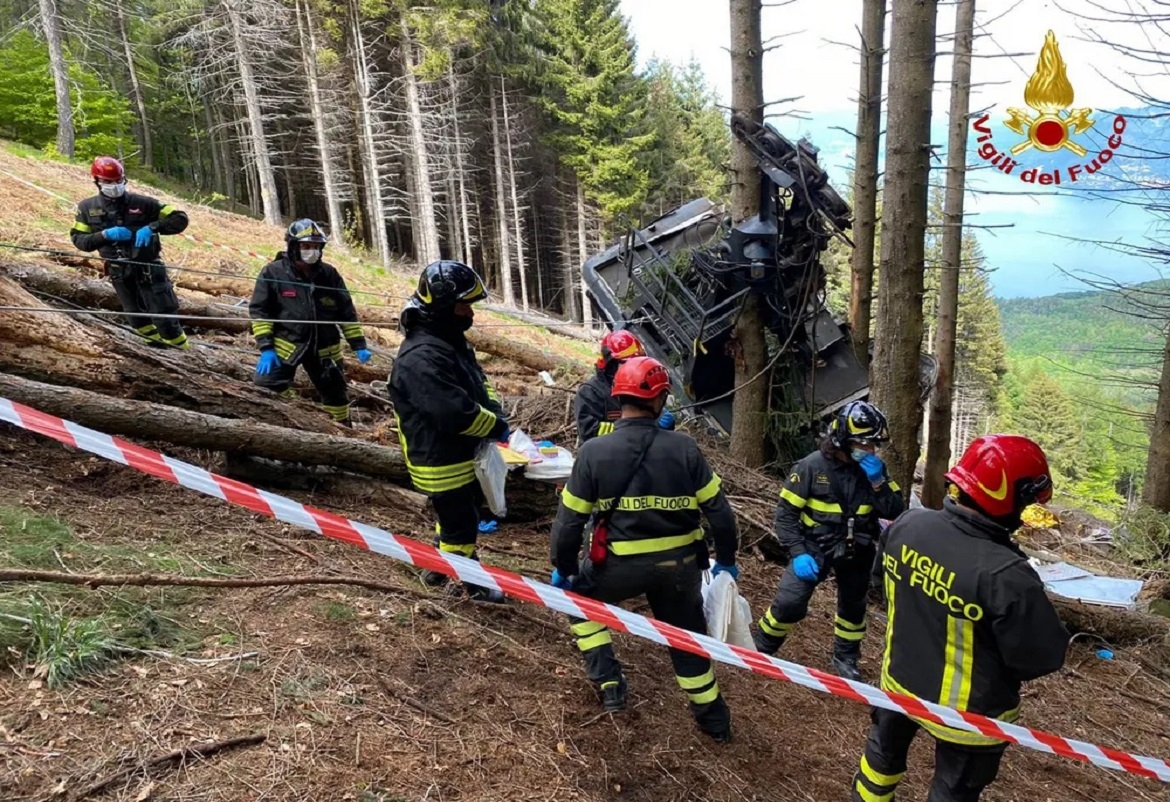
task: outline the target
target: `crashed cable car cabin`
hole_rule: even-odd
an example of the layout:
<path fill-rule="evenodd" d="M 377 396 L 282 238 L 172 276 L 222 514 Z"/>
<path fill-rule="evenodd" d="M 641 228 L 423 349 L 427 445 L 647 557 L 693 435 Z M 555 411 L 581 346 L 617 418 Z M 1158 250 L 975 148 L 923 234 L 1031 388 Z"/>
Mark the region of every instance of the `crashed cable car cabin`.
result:
<path fill-rule="evenodd" d="M 690 201 L 641 228 L 632 227 L 618 243 L 585 261 L 583 277 L 596 310 L 612 328 L 628 328 L 641 339 L 648 352 L 672 368 L 674 385 L 726 432 L 731 432 L 735 364 L 727 346 L 748 293 L 759 292 L 766 328 L 776 339 L 769 342 L 769 359 L 782 347 L 777 369 L 786 361 L 803 379 L 797 406 L 784 412 L 807 412 L 804 434 L 817 436 L 822 421 L 847 402 L 868 397 L 867 371 L 854 355 L 846 326 L 825 307 L 825 274 L 819 258 L 835 235 L 852 245 L 845 233 L 851 226 L 852 209 L 829 184 L 827 175 L 817 162 L 817 149 L 803 139 L 794 145 L 774 128 L 737 115 L 732 118 L 731 132 L 752 151 L 759 171 L 759 214 L 735 225 L 706 197 Z M 933 383 L 934 360 L 924 355 L 920 381 L 927 392 Z"/>

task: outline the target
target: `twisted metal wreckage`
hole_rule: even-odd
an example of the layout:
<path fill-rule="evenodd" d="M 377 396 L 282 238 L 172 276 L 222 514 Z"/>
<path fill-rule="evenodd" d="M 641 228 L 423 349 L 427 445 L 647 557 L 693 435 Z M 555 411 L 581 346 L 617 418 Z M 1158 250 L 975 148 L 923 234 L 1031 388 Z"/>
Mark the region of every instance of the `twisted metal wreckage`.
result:
<path fill-rule="evenodd" d="M 776 377 L 790 381 L 789 391 L 770 393 L 772 413 L 796 415 L 800 423 L 786 432 L 787 436 L 817 436 L 822 421 L 847 402 L 869 396 L 867 371 L 853 351 L 846 324 L 835 318 L 825 304 L 826 275 L 819 259 L 834 236 L 853 246 L 845 232 L 852 226 L 852 209 L 829 184 L 827 174 L 817 162 L 818 149 L 803 138 L 795 145 L 771 126 L 734 114 L 731 133 L 751 150 L 759 170 L 759 214 L 736 224 L 706 197 L 687 202 L 641 228 L 631 226 L 621 241 L 586 261 L 582 273 L 592 302 L 611 328 L 628 328 L 641 339 L 648 352 L 670 366 L 676 388 L 680 388 L 691 405 L 726 432 L 731 432 L 735 371 L 733 330 L 749 292 L 760 294 L 766 330 L 775 338 L 768 343 Z M 923 353 L 919 380 L 923 401 L 936 380 L 937 362 Z"/>

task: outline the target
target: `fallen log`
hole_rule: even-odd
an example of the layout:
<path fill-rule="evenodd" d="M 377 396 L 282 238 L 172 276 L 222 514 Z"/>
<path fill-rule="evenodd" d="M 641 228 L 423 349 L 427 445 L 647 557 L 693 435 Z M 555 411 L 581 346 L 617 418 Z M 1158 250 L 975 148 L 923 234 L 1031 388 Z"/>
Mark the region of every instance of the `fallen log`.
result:
<path fill-rule="evenodd" d="M 227 451 L 313 465 L 329 465 L 389 479 L 399 484 L 410 482 L 400 450 L 351 437 L 306 432 L 252 421 L 233 420 L 155 403 L 113 398 L 86 390 L 52 385 L 0 374 L 0 396 L 110 434 L 131 436 L 191 447 Z"/>
<path fill-rule="evenodd" d="M 1156 640 L 1160 646 L 1170 635 L 1170 620 L 1145 613 L 1097 605 L 1085 604 L 1049 593 L 1049 597 L 1061 619 L 1072 632 L 1084 632 L 1100 636 L 1114 646 L 1123 646 Z"/>

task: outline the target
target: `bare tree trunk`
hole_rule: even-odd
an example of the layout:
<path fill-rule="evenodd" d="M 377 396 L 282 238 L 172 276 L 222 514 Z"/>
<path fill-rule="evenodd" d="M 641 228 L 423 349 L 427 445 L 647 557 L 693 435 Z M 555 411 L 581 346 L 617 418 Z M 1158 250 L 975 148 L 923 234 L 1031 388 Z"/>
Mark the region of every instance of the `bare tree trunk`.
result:
<path fill-rule="evenodd" d="M 359 103 L 359 117 L 361 128 L 360 142 L 363 153 L 363 169 L 367 191 L 372 243 L 379 256 L 383 267 L 390 268 L 391 264 L 385 212 L 375 138 L 373 112 L 371 106 L 372 89 L 370 85 L 370 75 L 361 28 L 361 11 L 357 0 L 351 0 L 350 9 L 354 55 L 353 62 L 355 82 Z"/>
<path fill-rule="evenodd" d="M 75 154 L 75 134 L 68 70 L 63 50 L 59 16 L 55 0 L 39 0 L 40 16 L 49 52 L 50 68 L 53 78 L 56 98 L 57 126 L 56 148 L 59 153 L 71 159 Z"/>
<path fill-rule="evenodd" d="M 850 311 L 851 335 L 855 352 L 862 365 L 868 365 L 877 215 L 878 165 L 882 106 L 886 0 L 863 0 L 860 58 L 860 78 L 854 182 L 854 249 L 852 253 Z"/>
<path fill-rule="evenodd" d="M 1163 351 L 1163 362 L 1159 382 L 1158 397 L 1154 417 L 1150 431 L 1150 442 L 1147 459 L 1145 481 L 1142 492 L 1142 502 L 1164 512 L 1170 512 L 1170 331 L 1168 331 Z"/>
<path fill-rule="evenodd" d="M 141 162 L 148 169 L 153 166 L 153 145 L 150 125 L 148 120 L 144 96 L 140 84 L 129 37 L 122 2 L 115 2 L 113 6 L 115 12 L 130 82 L 131 93 L 139 118 L 141 139 L 139 143 L 142 151 Z"/>
<path fill-rule="evenodd" d="M 918 379 L 923 327 L 922 301 L 924 289 L 925 234 L 927 220 L 930 128 L 937 8 L 937 0 L 898 0 L 893 7 L 891 35 L 888 121 L 887 128 L 877 337 L 872 371 L 872 400 L 888 414 L 892 438 L 884 453 L 891 477 L 908 495 L 920 449 L 918 435 L 922 414 Z"/>
<path fill-rule="evenodd" d="M 731 452 L 748 467 L 758 468 L 764 464 L 766 457 L 767 404 L 769 381 L 762 373 L 767 365 L 767 351 L 762 317 L 757 293 L 749 293 L 735 327 L 734 338 L 737 347 L 732 415 Z M 761 0 L 730 0 L 732 89 L 732 111 L 760 123 L 763 119 Z M 731 211 L 734 221 L 742 221 L 759 213 L 759 186 L 755 161 L 745 146 L 737 140 L 732 145 L 731 169 L 733 174 Z"/>
<path fill-rule="evenodd" d="M 567 317 L 574 322 L 580 323 L 582 318 L 578 309 L 579 297 L 576 292 L 577 282 L 575 278 L 574 263 L 575 259 L 567 208 L 562 202 L 561 207 L 561 240 L 563 244 L 562 285 L 562 308 Z"/>
<path fill-rule="evenodd" d="M 282 220 L 276 181 L 264 128 L 262 112 L 256 88 L 254 75 L 248 54 L 249 50 L 244 40 L 240 12 L 235 0 L 226 0 L 224 5 L 228 15 L 232 31 L 237 65 L 244 90 L 245 100 L 251 132 L 251 147 L 254 155 L 265 222 L 271 225 L 280 225 Z"/>
<path fill-rule="evenodd" d="M 414 70 L 412 51 L 414 46 L 405 17 L 400 20 L 402 37 L 401 48 L 408 109 L 409 124 L 415 172 L 415 194 L 417 209 L 415 232 L 415 249 L 418 260 L 423 264 L 428 264 L 441 258 L 428 155 L 423 129 L 422 115 L 417 80 Z"/>
<path fill-rule="evenodd" d="M 524 312 L 529 310 L 528 288 L 522 231 L 522 215 L 518 200 L 517 186 L 514 165 L 515 160 L 512 145 L 506 90 L 504 86 L 504 80 L 501 76 L 501 98 L 503 114 L 503 124 L 505 133 L 512 211 L 516 239 L 517 261 L 520 285 L 521 303 Z"/>
<path fill-rule="evenodd" d="M 454 138 L 454 145 L 457 162 L 457 186 L 459 214 L 461 229 L 462 258 L 465 264 L 471 265 L 473 261 L 472 250 L 472 241 L 470 227 L 470 215 L 468 205 L 465 173 L 466 169 L 463 152 L 459 110 L 456 105 L 456 84 L 452 60 L 449 64 L 449 77 L 451 85 L 452 101 L 452 122 Z"/>
<path fill-rule="evenodd" d="M 540 223 L 535 205 L 532 205 L 532 230 L 534 239 L 533 252 L 534 270 L 537 282 L 537 286 L 536 303 L 539 308 L 544 309 L 546 304 L 544 295 L 541 258 Z"/>
<path fill-rule="evenodd" d="M 578 279 L 581 296 L 582 321 L 585 329 L 592 330 L 592 310 L 583 273 L 583 267 L 588 252 L 587 235 L 587 207 L 585 201 L 584 184 L 579 176 L 576 181 L 577 191 L 577 218 L 578 252 L 579 256 L 574 271 Z"/>
<path fill-rule="evenodd" d="M 344 245 L 344 227 L 337 187 L 337 180 L 332 159 L 329 154 L 329 141 L 317 70 L 317 43 L 309 2 L 297 2 L 297 22 L 302 44 L 302 55 L 308 83 L 310 107 L 315 132 L 321 167 L 321 182 L 325 197 L 331 238 L 338 244 Z"/>
<path fill-rule="evenodd" d="M 949 433 L 954 389 L 955 348 L 963 235 L 963 212 L 970 98 L 975 0 L 959 0 L 957 9 L 950 110 L 946 193 L 944 203 L 942 242 L 941 246 L 943 262 L 938 297 L 938 328 L 935 355 L 938 362 L 938 378 L 930 402 L 930 425 L 926 439 L 927 449 L 922 498 L 924 506 L 941 509 L 945 490 L 944 476 L 952 456 Z"/>
<path fill-rule="evenodd" d="M 502 142 L 499 131 L 496 95 L 493 81 L 489 81 L 489 109 L 491 117 L 492 144 L 495 176 L 496 219 L 499 244 L 498 251 L 502 293 L 504 304 L 515 305 L 515 299 L 512 282 L 511 257 L 507 226 L 507 212 L 503 173 Z"/>

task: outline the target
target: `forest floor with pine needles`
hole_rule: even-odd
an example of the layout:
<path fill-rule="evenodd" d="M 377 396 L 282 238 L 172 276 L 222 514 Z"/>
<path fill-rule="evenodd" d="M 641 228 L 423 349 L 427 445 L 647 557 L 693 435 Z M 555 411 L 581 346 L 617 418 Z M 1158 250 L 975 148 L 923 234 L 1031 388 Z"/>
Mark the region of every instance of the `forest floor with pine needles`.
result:
<path fill-rule="evenodd" d="M 74 574 L 163 574 L 223 582 L 295 576 L 351 584 L 274 584 L 263 587 L 87 587 L 41 582 L 0 584 L 0 798 L 7 800 L 402 800 L 844 800 L 866 737 L 869 711 L 863 706 L 719 665 L 716 671 L 733 712 L 735 740 L 717 747 L 696 730 L 663 648 L 620 634 L 614 638 L 630 679 L 630 709 L 602 715 L 562 616 L 529 604 L 475 604 L 461 594 L 426 588 L 407 566 L 270 520 L 4 425 L 0 439 L 0 567 Z M 1026 686 L 1024 723 L 1074 738 L 1151 755 L 1170 755 L 1170 685 L 1155 656 L 1161 644 L 1116 649 L 1114 660 L 1098 660 L 1093 643 L 1077 641 L 1062 672 Z M 73 203 L 90 192 L 84 169 L 0 151 L 0 168 L 67 200 L 12 182 L 0 183 L 0 216 L 11 242 L 67 250 Z M 987 802 L 1170 799 L 1162 784 L 1012 747 Z M 495 357 L 484 365 L 529 435 L 574 443 L 570 389 L 541 387 L 530 370 Z M 484 561 L 546 580 L 552 504 L 544 518 L 529 524 L 508 523 L 480 542 Z M 362 496 L 281 490 L 291 497 L 428 543 L 434 535 L 427 513 Z M 778 484 L 744 468 L 703 437 L 743 523 L 745 545 L 766 536 Z M 280 247 L 281 231 L 253 220 L 188 205 L 194 235 L 266 253 Z M 836 595 L 831 581 L 785 647 L 783 658 L 827 670 Z M 168 260 L 240 276 L 255 275 L 259 260 L 176 239 Z M 782 569 L 748 549 L 742 559 L 741 589 L 757 615 L 770 600 Z M 499 331 L 584 362 L 591 348 L 533 325 Z M 922 800 L 930 779 L 931 747 L 925 736 L 916 743 L 901 795 Z M 883 618 L 876 608 L 863 650 L 866 679 L 875 680 L 883 641 Z M 387 411 L 377 404 L 354 409 L 360 432 L 389 432 Z M 219 454 L 154 444 L 168 454 L 218 471 Z M 356 274 L 350 285 L 396 292 L 373 274 Z M 407 293 L 410 276 L 390 276 Z"/>

